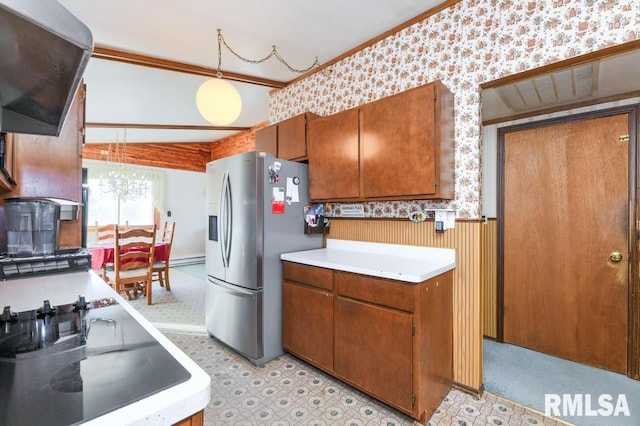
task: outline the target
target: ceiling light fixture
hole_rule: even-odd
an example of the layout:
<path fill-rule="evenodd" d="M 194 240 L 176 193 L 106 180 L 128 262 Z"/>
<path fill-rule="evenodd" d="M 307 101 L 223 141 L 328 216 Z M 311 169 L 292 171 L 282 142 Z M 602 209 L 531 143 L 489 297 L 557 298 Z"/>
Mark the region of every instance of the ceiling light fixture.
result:
<path fill-rule="evenodd" d="M 221 69 L 222 55 L 222 44 L 235 56 L 239 59 L 247 63 L 258 64 L 275 57 L 292 72 L 301 73 L 306 72 L 319 65 L 317 57 L 312 65 L 305 69 L 297 69 L 292 67 L 285 61 L 277 50 L 274 44 L 270 53 L 262 59 L 254 60 L 248 59 L 235 52 L 225 41 L 220 29 L 217 30 L 218 50 L 218 65 L 216 77 L 208 80 L 201 84 L 196 94 L 196 104 L 199 112 L 207 121 L 215 125 L 222 126 L 228 125 L 234 122 L 240 116 L 242 105 L 242 100 L 237 90 L 232 84 L 225 80 Z"/>
<path fill-rule="evenodd" d="M 118 142 L 119 137 L 116 133 L 116 141 L 113 151 L 110 143 L 108 147 L 107 159 L 108 169 L 100 171 L 99 180 L 99 185 L 103 194 L 111 194 L 114 198 L 126 201 L 135 201 L 148 195 L 149 187 L 149 182 L 142 174 L 130 168 L 127 162 L 126 148 L 127 144 L 126 128 L 125 127 L 123 143 Z"/>

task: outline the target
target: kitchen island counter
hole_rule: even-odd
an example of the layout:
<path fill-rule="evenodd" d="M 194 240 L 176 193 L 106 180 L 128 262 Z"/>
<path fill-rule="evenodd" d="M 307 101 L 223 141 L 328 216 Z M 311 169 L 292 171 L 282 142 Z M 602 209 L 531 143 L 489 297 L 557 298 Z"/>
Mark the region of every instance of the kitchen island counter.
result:
<path fill-rule="evenodd" d="M 142 398 L 84 422 L 88 425 L 101 425 L 150 424 L 169 425 L 174 424 L 203 410 L 210 400 L 210 376 L 159 331 L 119 295 L 114 292 L 99 276 L 92 271 L 77 272 L 12 280 L 0 282 L 0 306 L 10 306 L 12 312 L 20 312 L 40 308 L 47 299 L 52 306 L 66 305 L 75 302 L 79 295 L 84 295 L 87 301 L 101 299 L 112 299 L 128 313 L 133 320 L 140 326 L 180 365 L 189 373 L 189 379 Z M 56 419 L 56 413 L 45 413 L 47 418 Z M 119 365 L 113 365 L 115 374 Z M 132 331 L 122 330 L 123 335 Z M 157 371 L 157 375 L 162 375 L 164 371 Z M 91 331 L 88 332 L 89 340 L 91 340 Z"/>
<path fill-rule="evenodd" d="M 283 280 L 283 347 L 289 352 L 353 387 L 397 409 L 424 424 L 433 414 L 453 385 L 453 270 L 456 265 L 454 249 L 385 244 L 328 239 L 325 249 L 282 254 Z"/>
<path fill-rule="evenodd" d="M 285 253 L 280 256 L 282 260 L 325 268 L 414 283 L 419 283 L 434 277 L 452 269 L 456 267 L 456 254 L 454 249 L 352 241 L 347 240 L 327 239 L 326 248 L 313 250 Z"/>

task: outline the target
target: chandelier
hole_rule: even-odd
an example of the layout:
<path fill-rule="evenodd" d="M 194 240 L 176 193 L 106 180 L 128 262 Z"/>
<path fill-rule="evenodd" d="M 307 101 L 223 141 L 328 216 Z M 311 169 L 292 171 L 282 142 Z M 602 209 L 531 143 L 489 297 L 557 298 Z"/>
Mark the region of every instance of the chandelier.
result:
<path fill-rule="evenodd" d="M 277 59 L 291 71 L 298 73 L 303 73 L 308 71 L 315 67 L 320 65 L 317 57 L 311 66 L 305 69 L 298 69 L 294 68 L 287 63 L 277 50 L 274 44 L 270 53 L 263 58 L 255 60 L 249 59 L 240 55 L 227 44 L 222 34 L 220 29 L 217 30 L 218 53 L 218 64 L 216 77 L 208 80 L 201 84 L 196 94 L 196 104 L 199 112 L 207 121 L 215 125 L 224 126 L 232 123 L 240 116 L 242 105 L 242 100 L 236 88 L 231 84 L 223 79 L 223 74 L 221 70 L 222 62 L 222 44 L 236 57 L 245 62 L 255 64 L 259 64 L 273 57 Z"/>
<path fill-rule="evenodd" d="M 99 177 L 99 185 L 103 194 L 111 194 L 115 198 L 124 201 L 135 201 L 148 195 L 149 187 L 149 181 L 141 173 L 137 173 L 135 169 L 130 168 L 126 161 L 126 128 L 124 131 L 124 139 L 122 143 L 118 143 L 118 135 L 113 148 L 111 142 L 108 146 L 107 162 L 110 166 L 107 171 L 101 173 Z"/>

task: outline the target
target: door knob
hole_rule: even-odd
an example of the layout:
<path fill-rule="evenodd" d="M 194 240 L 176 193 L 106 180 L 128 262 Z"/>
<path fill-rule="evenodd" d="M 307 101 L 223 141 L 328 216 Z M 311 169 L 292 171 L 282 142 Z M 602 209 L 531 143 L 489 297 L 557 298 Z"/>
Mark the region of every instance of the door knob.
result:
<path fill-rule="evenodd" d="M 615 251 L 611 253 L 609 257 L 610 261 L 616 263 L 621 261 L 623 257 L 621 253 L 616 251 Z"/>

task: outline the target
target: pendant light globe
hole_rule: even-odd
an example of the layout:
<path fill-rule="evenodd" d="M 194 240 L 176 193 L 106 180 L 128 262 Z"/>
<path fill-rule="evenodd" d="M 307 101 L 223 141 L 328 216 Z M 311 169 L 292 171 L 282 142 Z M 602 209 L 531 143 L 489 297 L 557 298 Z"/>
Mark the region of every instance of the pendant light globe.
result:
<path fill-rule="evenodd" d="M 242 104 L 241 98 L 236 88 L 231 84 L 221 78 L 212 78 L 201 84 L 196 94 L 196 104 L 199 112 L 207 121 L 215 125 L 224 126 L 231 124 L 238 118 L 241 112 Z"/>

